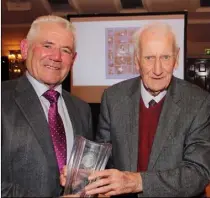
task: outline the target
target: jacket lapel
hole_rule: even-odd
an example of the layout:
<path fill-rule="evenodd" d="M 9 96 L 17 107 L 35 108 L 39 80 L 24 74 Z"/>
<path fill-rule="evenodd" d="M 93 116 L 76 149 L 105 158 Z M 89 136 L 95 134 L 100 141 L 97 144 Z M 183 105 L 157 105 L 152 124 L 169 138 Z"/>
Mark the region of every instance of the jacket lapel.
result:
<path fill-rule="evenodd" d="M 176 80 L 177 79 L 173 78 L 170 86 L 166 95 L 166 96 L 160 116 L 159 122 L 154 139 L 148 167 L 148 171 L 149 170 L 153 169 L 158 158 L 163 148 L 164 144 L 168 137 L 176 128 L 175 124 L 180 112 L 180 108 L 177 104 L 178 102 L 181 98 L 178 89 L 176 89 Z"/>
<path fill-rule="evenodd" d="M 63 90 L 62 93 L 63 98 L 65 102 L 68 112 L 72 125 L 74 137 L 76 136 L 74 135 L 83 135 L 82 127 L 81 123 L 80 116 L 78 113 L 77 109 L 76 109 L 72 100 L 70 97 L 70 93 L 68 93 Z"/>
<path fill-rule="evenodd" d="M 140 78 L 137 78 L 135 81 L 134 85 L 131 89 L 130 99 L 127 107 L 125 108 L 129 108 L 129 117 L 128 121 L 130 121 L 126 124 L 130 125 L 130 130 L 128 138 L 128 142 L 129 154 L 128 153 L 129 158 L 128 162 L 131 171 L 135 171 L 137 170 L 138 154 L 138 138 L 139 120 L 139 110 L 140 92 Z"/>
<path fill-rule="evenodd" d="M 31 127 L 33 132 L 45 155 L 47 160 L 48 160 L 49 167 L 57 165 L 56 157 L 54 152 L 52 151 L 54 150 L 48 126 L 48 123 L 45 116 L 44 111 L 41 105 L 40 101 L 35 92 L 35 91 L 25 75 L 19 79 L 16 89 L 16 91 L 15 100 L 20 109 Z"/>

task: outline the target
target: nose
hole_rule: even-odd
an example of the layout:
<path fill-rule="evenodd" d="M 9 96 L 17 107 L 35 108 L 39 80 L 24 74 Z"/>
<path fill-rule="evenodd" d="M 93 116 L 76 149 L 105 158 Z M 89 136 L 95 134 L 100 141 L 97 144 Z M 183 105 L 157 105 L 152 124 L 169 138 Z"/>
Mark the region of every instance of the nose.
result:
<path fill-rule="evenodd" d="M 53 61 L 60 62 L 62 61 L 61 56 L 61 52 L 59 48 L 54 48 L 52 54 L 51 53 L 51 58 Z"/>
<path fill-rule="evenodd" d="M 161 62 L 159 58 L 156 58 L 155 64 L 154 65 L 153 72 L 156 76 L 160 76 L 163 72 L 162 66 Z"/>

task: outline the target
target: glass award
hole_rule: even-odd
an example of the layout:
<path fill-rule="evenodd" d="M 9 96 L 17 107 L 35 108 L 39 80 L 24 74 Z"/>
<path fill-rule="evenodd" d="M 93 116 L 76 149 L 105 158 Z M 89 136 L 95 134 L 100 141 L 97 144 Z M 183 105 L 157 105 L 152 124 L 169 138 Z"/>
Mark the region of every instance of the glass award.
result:
<path fill-rule="evenodd" d="M 92 197 L 87 195 L 86 195 L 84 190 L 85 186 L 89 184 L 88 176 L 92 173 L 97 170 L 104 170 L 108 160 L 111 153 L 112 146 L 108 143 L 98 143 L 88 140 L 81 136 L 76 136 L 74 142 L 74 144 L 72 150 L 67 167 L 67 174 L 66 183 L 64 191 L 64 195 L 77 195 L 80 197 Z"/>

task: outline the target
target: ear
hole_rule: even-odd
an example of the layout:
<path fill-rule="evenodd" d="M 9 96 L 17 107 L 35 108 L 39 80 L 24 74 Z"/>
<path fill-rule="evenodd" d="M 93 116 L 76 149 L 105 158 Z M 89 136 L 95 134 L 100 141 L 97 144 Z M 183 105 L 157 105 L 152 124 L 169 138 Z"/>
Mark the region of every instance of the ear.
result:
<path fill-rule="evenodd" d="M 72 59 L 72 66 L 77 56 L 77 52 L 75 52 Z"/>
<path fill-rule="evenodd" d="M 177 69 L 179 65 L 179 60 L 180 48 L 177 50 L 176 60 L 175 64 L 174 69 Z"/>
<path fill-rule="evenodd" d="M 77 56 L 77 52 L 75 52 L 72 58 L 72 63 L 70 69 L 73 67 L 74 63 L 75 60 Z"/>
<path fill-rule="evenodd" d="M 75 52 L 73 58 L 73 62 L 74 62 L 77 56 L 77 52 Z"/>
<path fill-rule="evenodd" d="M 22 58 L 25 60 L 27 57 L 28 50 L 29 46 L 28 40 L 24 39 L 22 40 L 20 45 Z"/>

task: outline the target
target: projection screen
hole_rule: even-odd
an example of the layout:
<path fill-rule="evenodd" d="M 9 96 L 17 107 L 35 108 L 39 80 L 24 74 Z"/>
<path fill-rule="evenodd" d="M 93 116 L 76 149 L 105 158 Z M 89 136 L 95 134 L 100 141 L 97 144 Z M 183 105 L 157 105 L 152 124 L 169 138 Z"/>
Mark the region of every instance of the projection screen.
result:
<path fill-rule="evenodd" d="M 176 37 L 177 43 L 180 49 L 179 56 L 179 61 L 178 68 L 174 72 L 174 76 L 183 79 L 184 77 L 184 66 L 186 50 L 186 23 L 187 17 L 186 12 L 181 12 L 177 13 L 169 13 L 137 14 L 99 15 L 72 15 L 67 16 L 76 29 L 76 46 L 77 56 L 71 72 L 71 93 L 76 96 L 89 103 L 100 103 L 103 91 L 110 86 L 130 78 L 133 78 L 140 75 L 135 68 L 134 59 L 132 35 L 136 30 L 145 26 L 151 23 L 158 23 L 156 22 L 166 23 L 170 25 Z"/>

